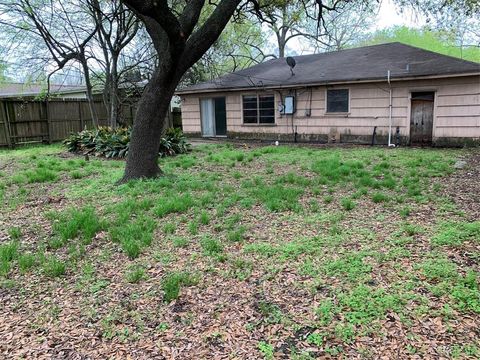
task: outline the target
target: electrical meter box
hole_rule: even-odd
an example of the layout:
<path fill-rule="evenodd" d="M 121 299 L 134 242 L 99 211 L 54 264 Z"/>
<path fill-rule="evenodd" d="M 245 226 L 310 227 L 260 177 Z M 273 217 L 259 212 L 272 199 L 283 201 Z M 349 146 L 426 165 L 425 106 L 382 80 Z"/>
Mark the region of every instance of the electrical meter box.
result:
<path fill-rule="evenodd" d="M 284 102 L 284 109 L 283 113 L 287 115 L 290 115 L 295 113 L 295 97 L 293 96 L 286 96 Z"/>

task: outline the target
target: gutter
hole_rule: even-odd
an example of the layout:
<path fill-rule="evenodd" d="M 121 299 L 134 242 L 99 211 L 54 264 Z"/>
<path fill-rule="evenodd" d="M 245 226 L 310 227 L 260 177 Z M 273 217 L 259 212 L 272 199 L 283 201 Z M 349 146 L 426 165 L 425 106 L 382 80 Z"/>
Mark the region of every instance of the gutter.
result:
<path fill-rule="evenodd" d="M 384 77 L 380 78 L 374 78 L 362 80 L 353 80 L 331 81 L 286 85 L 271 85 L 258 87 L 263 90 L 300 88 L 333 85 L 337 85 L 357 83 L 371 83 L 384 81 Z M 394 82 L 416 80 L 441 79 L 446 78 L 451 78 L 473 76 L 480 76 L 480 72 L 472 72 L 470 73 L 460 73 L 440 75 L 435 75 L 415 76 L 390 78 L 390 82 Z M 247 86 L 249 87 L 217 88 L 190 90 L 179 90 L 174 93 L 179 96 L 184 95 L 204 93 L 226 92 L 247 91 L 251 91 L 257 87 L 253 86 Z"/>
<path fill-rule="evenodd" d="M 388 143 L 388 147 L 395 147 L 395 145 L 391 143 L 392 127 L 392 106 L 393 108 L 392 99 L 392 95 L 391 76 L 391 72 L 392 71 L 388 70 L 387 75 L 387 80 L 389 87 L 389 124 Z"/>

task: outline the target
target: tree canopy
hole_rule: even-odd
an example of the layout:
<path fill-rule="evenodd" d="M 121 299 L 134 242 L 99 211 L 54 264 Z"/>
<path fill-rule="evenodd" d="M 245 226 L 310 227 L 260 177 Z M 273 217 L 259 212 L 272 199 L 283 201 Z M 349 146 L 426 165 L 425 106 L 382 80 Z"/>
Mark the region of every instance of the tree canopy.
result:
<path fill-rule="evenodd" d="M 458 42 L 458 35 L 455 31 L 441 30 L 435 30 L 424 27 L 420 29 L 414 29 L 403 26 L 399 26 L 383 30 L 377 31 L 364 41 L 357 45 L 369 45 L 397 41 L 431 51 L 451 56 L 473 61 L 480 62 L 480 47 L 477 45 L 467 46 Z"/>

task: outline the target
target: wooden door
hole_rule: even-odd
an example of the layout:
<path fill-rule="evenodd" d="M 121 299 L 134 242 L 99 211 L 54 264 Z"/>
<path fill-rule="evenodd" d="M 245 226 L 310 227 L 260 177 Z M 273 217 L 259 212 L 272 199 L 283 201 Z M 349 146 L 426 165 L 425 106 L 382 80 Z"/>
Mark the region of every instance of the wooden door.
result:
<path fill-rule="evenodd" d="M 432 143 L 433 127 L 434 94 L 431 92 L 423 92 L 421 93 L 412 93 L 411 108 L 410 137 L 410 141 L 412 145 L 429 145 Z"/>

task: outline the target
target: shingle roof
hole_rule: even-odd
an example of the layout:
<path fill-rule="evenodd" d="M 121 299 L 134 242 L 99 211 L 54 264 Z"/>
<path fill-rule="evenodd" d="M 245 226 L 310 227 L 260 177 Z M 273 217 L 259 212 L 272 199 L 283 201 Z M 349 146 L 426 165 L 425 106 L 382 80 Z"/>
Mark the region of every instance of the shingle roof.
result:
<path fill-rule="evenodd" d="M 277 87 L 362 81 L 387 80 L 387 70 L 391 70 L 391 79 L 460 74 L 473 73 L 480 73 L 480 64 L 436 53 L 397 42 L 370 46 L 312 55 L 294 56 L 296 64 L 293 77 L 285 59 L 274 59 L 237 72 L 231 73 L 214 80 L 193 85 L 180 90 L 176 93 L 182 94 L 203 91 L 229 90 L 234 89 L 257 87 Z"/>
<path fill-rule="evenodd" d="M 16 83 L 0 83 L 0 98 L 13 97 L 32 97 L 39 95 L 44 92 L 46 88 L 45 84 L 38 84 Z M 85 86 L 72 85 L 50 84 L 50 93 L 55 94 L 62 94 L 86 92 Z"/>

